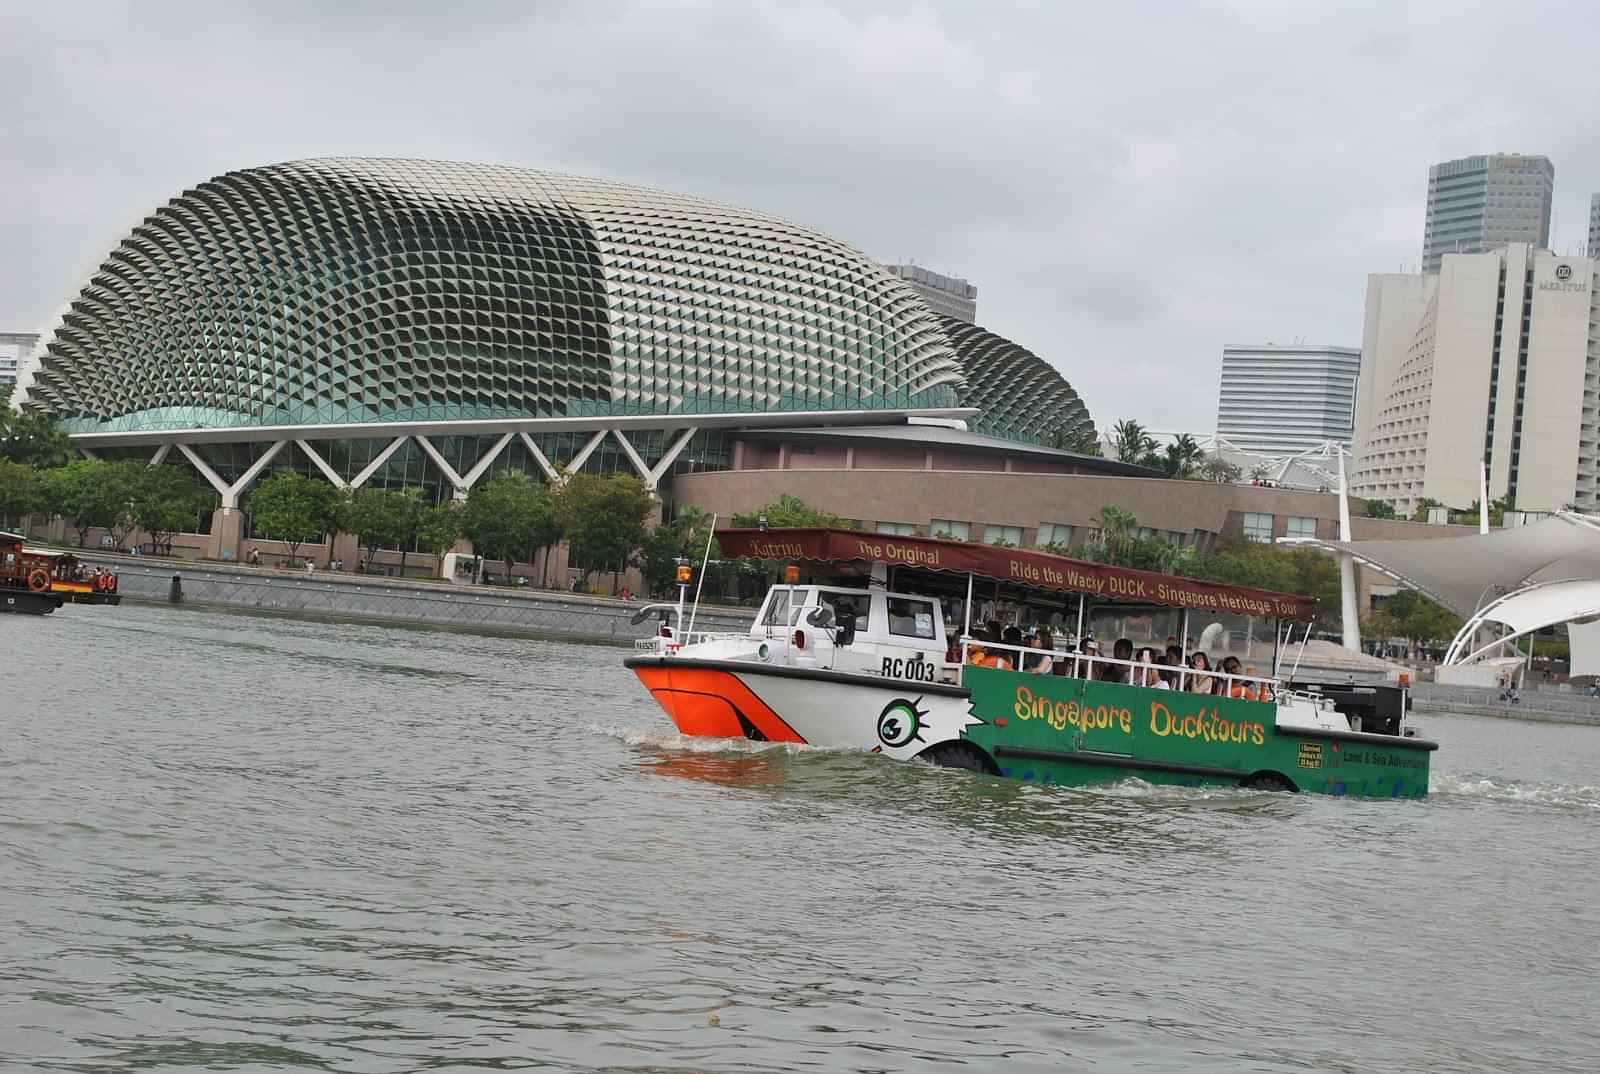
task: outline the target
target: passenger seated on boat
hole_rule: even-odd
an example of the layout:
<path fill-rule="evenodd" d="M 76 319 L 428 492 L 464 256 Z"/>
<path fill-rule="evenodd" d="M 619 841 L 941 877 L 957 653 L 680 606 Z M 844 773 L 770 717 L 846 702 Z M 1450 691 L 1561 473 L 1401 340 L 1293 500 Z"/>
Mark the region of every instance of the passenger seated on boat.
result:
<path fill-rule="evenodd" d="M 1133 668 L 1129 684 L 1150 688 L 1156 688 L 1156 684 L 1162 682 L 1156 668 L 1153 650 L 1147 647 L 1137 649 L 1137 658 L 1138 664 Z"/>
<path fill-rule="evenodd" d="M 993 641 L 988 627 L 979 627 L 974 630 L 974 643 L 968 647 L 968 663 L 977 666 L 1008 670 L 1012 669 L 1010 661 L 998 653 L 990 654 L 982 643 Z"/>
<path fill-rule="evenodd" d="M 1055 663 L 1051 654 L 1055 648 L 1053 638 L 1048 628 L 1040 626 L 1030 640 L 1030 647 L 1044 651 L 1038 656 L 1028 658 L 1023 668 L 1027 671 L 1040 674 L 1052 674 L 1055 670 Z"/>
<path fill-rule="evenodd" d="M 1236 698 L 1250 700 L 1261 700 L 1254 684 L 1237 680 L 1224 680 L 1226 695 Z M 1240 662 L 1237 657 L 1229 656 L 1224 659 L 1220 669 L 1227 675 L 1239 675 L 1243 674 Z"/>
<path fill-rule="evenodd" d="M 1020 649 L 1025 644 L 1020 628 L 1013 625 L 1005 627 L 1001 635 L 1001 642 L 1007 646 L 1014 646 Z M 1026 654 L 1008 650 L 1003 650 L 1011 661 L 1018 666 L 1022 667 L 1022 661 Z"/>
<path fill-rule="evenodd" d="M 1085 659 L 1081 661 L 1081 674 L 1083 678 L 1091 680 L 1098 678 L 1098 663 L 1097 658 L 1100 652 L 1098 642 L 1092 637 L 1087 637 L 1080 645 L 1080 651 L 1086 654 Z"/>
<path fill-rule="evenodd" d="M 1073 677 L 1075 659 L 1069 658 L 1055 660 L 1053 667 L 1053 674 L 1058 676 Z M 1063 647 L 1064 652 L 1071 653 L 1079 651 L 1079 647 L 1067 642 Z"/>
<path fill-rule="evenodd" d="M 1101 681 L 1121 683 L 1126 683 L 1130 681 L 1127 669 L 1121 665 L 1108 663 L 1100 674 Z M 1113 648 L 1113 660 L 1131 661 L 1134 653 L 1134 647 L 1131 641 L 1125 637 L 1116 641 Z"/>
<path fill-rule="evenodd" d="M 1190 676 L 1188 680 L 1188 691 L 1201 694 L 1214 694 L 1218 680 L 1210 675 L 1203 673 L 1211 670 L 1208 658 L 1204 652 L 1198 650 L 1190 655 L 1189 666 L 1197 673 Z"/>
<path fill-rule="evenodd" d="M 977 662 L 981 666 L 1002 670 L 1011 670 L 1012 666 L 1011 661 L 1005 656 L 998 653 L 986 654 Z"/>
<path fill-rule="evenodd" d="M 1155 658 L 1155 671 L 1162 677 L 1163 687 L 1156 687 L 1160 690 L 1176 690 L 1178 686 L 1178 670 L 1182 665 L 1181 658 L 1176 661 L 1163 653 L 1156 653 Z"/>
<path fill-rule="evenodd" d="M 1259 681 L 1251 684 L 1255 691 L 1257 701 L 1273 701 L 1273 695 L 1270 687 L 1267 683 Z M 1254 666 L 1247 666 L 1244 673 L 1249 676 L 1256 676 L 1258 672 Z"/>

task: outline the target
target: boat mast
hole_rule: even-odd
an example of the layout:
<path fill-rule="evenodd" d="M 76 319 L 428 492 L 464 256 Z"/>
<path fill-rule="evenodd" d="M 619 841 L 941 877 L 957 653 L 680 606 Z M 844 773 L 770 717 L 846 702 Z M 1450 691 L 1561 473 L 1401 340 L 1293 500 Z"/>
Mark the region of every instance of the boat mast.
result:
<path fill-rule="evenodd" d="M 970 637 L 974 580 L 974 574 L 969 571 L 966 598 L 964 608 L 964 615 L 963 638 Z"/>
<path fill-rule="evenodd" d="M 1077 628 L 1075 640 L 1075 651 L 1080 654 L 1083 650 L 1083 638 L 1086 598 L 1086 594 L 1080 592 L 1077 621 Z M 1073 664 L 1073 671 L 1074 677 L 1079 677 L 1079 658 L 1075 653 Z"/>
<path fill-rule="evenodd" d="M 1342 643 L 1344 648 L 1353 652 L 1361 651 L 1360 632 L 1354 558 L 1349 551 L 1339 551 L 1339 561 L 1341 593 Z M 1337 448 L 1339 472 L 1339 505 L 1340 541 L 1347 544 L 1353 540 L 1350 512 L 1344 448 Z"/>

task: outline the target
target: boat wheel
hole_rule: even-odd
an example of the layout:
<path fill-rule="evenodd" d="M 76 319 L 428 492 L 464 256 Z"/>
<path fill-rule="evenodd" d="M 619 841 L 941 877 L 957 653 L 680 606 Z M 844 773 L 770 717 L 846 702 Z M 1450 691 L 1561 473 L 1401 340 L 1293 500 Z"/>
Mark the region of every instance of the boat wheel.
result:
<path fill-rule="evenodd" d="M 1240 785 L 1247 789 L 1280 792 L 1294 792 L 1295 788 L 1288 780 L 1274 772 L 1258 772 L 1246 778 Z"/>
<path fill-rule="evenodd" d="M 995 775 L 999 774 L 998 768 L 986 753 L 977 747 L 965 742 L 953 741 L 935 744 L 917 755 L 918 759 L 940 767 L 955 768 Z"/>

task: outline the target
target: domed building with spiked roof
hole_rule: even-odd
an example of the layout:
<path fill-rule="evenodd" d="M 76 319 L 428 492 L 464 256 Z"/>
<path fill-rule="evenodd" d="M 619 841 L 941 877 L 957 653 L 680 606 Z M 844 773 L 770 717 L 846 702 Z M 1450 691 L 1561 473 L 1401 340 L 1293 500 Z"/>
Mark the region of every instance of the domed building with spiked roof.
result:
<path fill-rule="evenodd" d="M 137 457 L 196 468 L 221 494 L 223 515 L 239 511 L 250 486 L 268 470 L 291 466 L 344 487 L 421 485 L 434 496 L 462 495 L 487 474 L 514 467 L 551 478 L 580 469 L 627 470 L 659 490 L 679 474 L 736 471 L 788 432 L 923 443 L 925 464 L 935 449 L 1039 463 L 1056 473 L 1138 470 L 1044 448 L 1057 432 L 1093 429 L 1086 407 L 1055 367 L 1012 341 L 934 313 L 910 286 L 843 241 L 770 215 L 636 186 L 517 168 L 420 160 L 316 159 L 239 170 L 199 183 L 152 212 L 108 253 L 20 370 L 16 403 L 58 417 L 85 454 Z M 207 550 L 227 557 L 239 540 L 225 535 Z"/>

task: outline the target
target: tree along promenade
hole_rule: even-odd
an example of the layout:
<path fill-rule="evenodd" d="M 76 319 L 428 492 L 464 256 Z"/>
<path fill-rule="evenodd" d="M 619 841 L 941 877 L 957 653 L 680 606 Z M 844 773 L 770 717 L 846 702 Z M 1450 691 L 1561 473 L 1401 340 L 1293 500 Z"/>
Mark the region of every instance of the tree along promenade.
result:
<path fill-rule="evenodd" d="M 121 595 L 128 601 L 170 602 L 176 576 L 183 604 L 379 622 L 400 622 L 631 645 L 634 639 L 652 636 L 658 625 L 654 615 L 638 625 L 629 622 L 644 602 L 561 592 L 358 575 L 107 554 L 88 550 L 80 554 L 86 564 L 106 566 L 119 574 Z M 745 632 L 750 625 L 749 609 L 701 606 L 694 629 Z"/>

